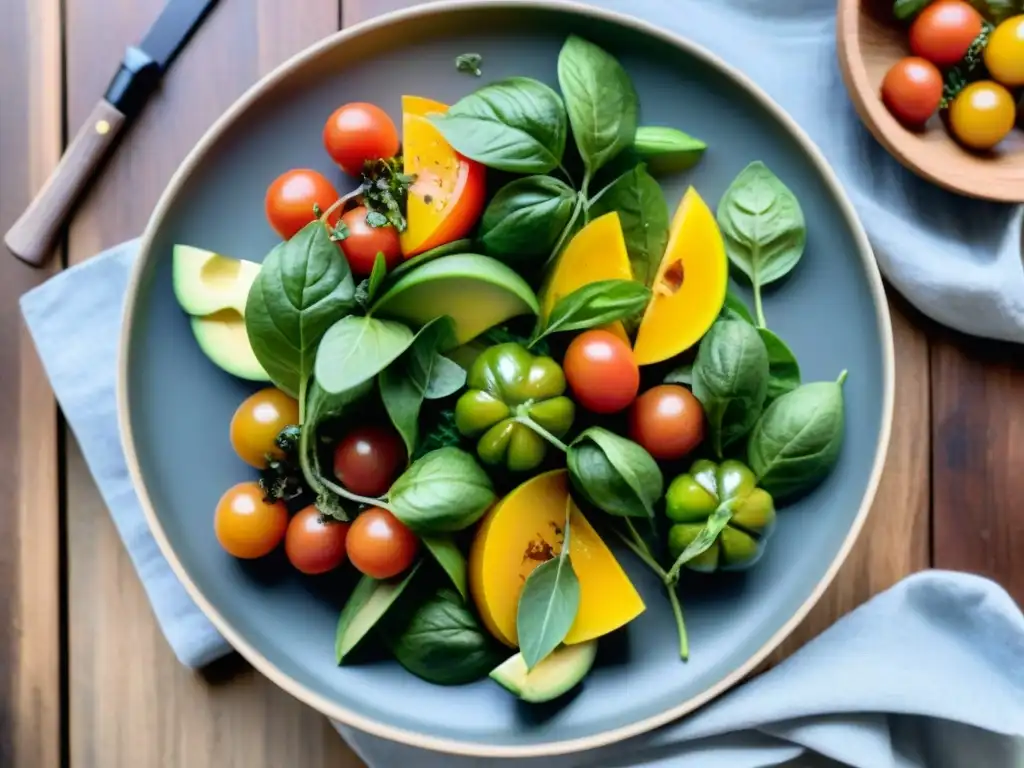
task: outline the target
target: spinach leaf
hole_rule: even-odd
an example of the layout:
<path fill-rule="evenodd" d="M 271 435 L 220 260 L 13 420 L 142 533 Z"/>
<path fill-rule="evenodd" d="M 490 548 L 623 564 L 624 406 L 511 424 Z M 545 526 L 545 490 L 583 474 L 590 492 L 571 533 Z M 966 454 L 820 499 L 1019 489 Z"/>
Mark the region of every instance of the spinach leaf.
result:
<path fill-rule="evenodd" d="M 517 632 L 520 649 L 528 671 L 533 668 L 559 646 L 566 637 L 576 618 L 580 602 L 580 584 L 570 559 L 570 520 L 573 503 L 571 497 L 567 499 L 562 547 L 558 555 L 536 567 L 526 580 L 519 598 L 517 613 Z"/>
<path fill-rule="evenodd" d="M 439 353 L 436 353 L 424 393 L 424 399 L 428 400 L 445 398 L 455 393 L 465 385 L 468 373 L 459 364 Z"/>
<path fill-rule="evenodd" d="M 314 369 L 317 382 L 324 391 L 330 394 L 342 393 L 373 377 L 386 368 L 411 345 L 415 337 L 412 331 L 402 323 L 370 317 L 348 316 L 335 323 L 324 336 L 317 353 Z"/>
<path fill-rule="evenodd" d="M 395 516 L 412 530 L 421 535 L 452 532 L 464 529 L 478 521 L 496 499 L 491 480 L 470 453 L 455 447 L 443 447 L 428 453 L 413 463 L 394 483 L 389 494 L 389 501 Z"/>
<path fill-rule="evenodd" d="M 382 402 L 392 423 L 405 443 L 408 457 L 414 453 L 418 438 L 420 410 L 433 373 L 435 363 L 439 359 L 438 350 L 450 344 L 454 338 L 454 323 L 450 317 L 442 316 L 431 321 L 421 328 L 408 348 L 392 363 L 380 372 L 379 381 Z"/>
<path fill-rule="evenodd" d="M 421 561 L 415 564 L 403 578 L 390 580 L 378 580 L 364 575 L 360 580 L 348 599 L 340 615 L 336 631 L 335 648 L 337 663 L 341 664 L 348 655 L 380 620 L 394 603 L 412 580 L 421 565 Z"/>
<path fill-rule="evenodd" d="M 679 384 L 691 386 L 693 382 L 693 363 L 688 363 L 680 366 L 674 369 L 667 374 L 664 379 L 664 383 L 669 384 Z"/>
<path fill-rule="evenodd" d="M 531 344 L 555 332 L 577 331 L 600 326 L 634 315 L 646 307 L 651 297 L 650 289 L 635 281 L 612 279 L 586 284 L 558 300 L 544 325 L 539 327 Z"/>
<path fill-rule="evenodd" d="M 548 86 L 534 79 L 523 77 L 511 77 L 485 86 L 458 101 L 443 114 L 431 115 L 429 119 L 436 125 L 450 145 L 463 155 L 490 167 L 516 173 L 547 173 L 560 165 L 564 151 L 567 129 L 565 108 L 559 95 Z"/>
<path fill-rule="evenodd" d="M 648 172 L 645 165 L 640 164 L 620 176 L 596 196 L 591 205 L 590 214 L 592 219 L 612 211 L 618 212 L 626 247 L 630 260 L 634 278 L 646 285 L 652 285 L 666 248 L 669 238 L 670 215 L 666 201 L 659 184 Z"/>
<path fill-rule="evenodd" d="M 915 16 L 926 7 L 934 0 L 895 0 L 894 9 L 894 14 L 897 19 L 906 20 Z"/>
<path fill-rule="evenodd" d="M 659 467 L 651 455 L 638 444 L 600 427 L 591 427 L 583 432 L 570 444 L 567 454 L 567 465 L 572 485 L 581 496 L 593 505 L 609 514 L 627 517 L 654 517 L 654 506 L 663 494 L 664 481 Z"/>
<path fill-rule="evenodd" d="M 842 387 L 847 374 L 843 371 L 836 382 L 816 382 L 804 385 L 778 398 L 765 411 L 756 424 L 748 442 L 748 464 L 757 476 L 759 485 L 777 500 L 798 495 L 812 488 L 832 470 L 839 458 L 844 434 L 844 407 Z"/>
<path fill-rule="evenodd" d="M 768 356 L 769 366 L 769 378 L 766 403 L 770 402 L 800 386 L 801 382 L 801 375 L 798 362 L 793 352 L 779 336 L 767 328 L 757 328 L 759 333 L 765 345 Z"/>
<path fill-rule="evenodd" d="M 711 447 L 717 458 L 723 458 L 724 450 L 732 443 L 747 435 L 761 414 L 767 394 L 769 375 L 768 354 L 761 337 L 753 326 L 739 320 L 717 320 L 701 341 L 693 367 L 693 393 L 702 404 L 709 428 Z"/>
<path fill-rule="evenodd" d="M 803 254 L 806 242 L 806 227 L 802 210 L 796 198 L 784 183 L 762 162 L 756 161 L 746 167 L 729 186 L 718 206 L 717 217 L 731 264 L 748 277 L 754 289 L 755 315 L 759 326 L 766 326 L 762 307 L 761 292 L 762 287 L 784 277 L 795 267 Z"/>
<path fill-rule="evenodd" d="M 589 180 L 602 167 L 633 143 L 637 127 L 639 104 L 637 95 L 629 76 L 615 58 L 598 46 L 576 35 L 571 35 L 564 44 L 558 57 L 558 80 L 564 96 L 573 134 Z"/>
<path fill-rule="evenodd" d="M 548 255 L 568 223 L 578 194 L 561 180 L 548 176 L 527 176 L 513 181 L 500 188 L 484 212 L 481 221 L 479 237 L 486 253 L 511 262 L 523 261 L 532 256 Z"/>
<path fill-rule="evenodd" d="M 634 151 L 647 162 L 652 173 L 666 174 L 679 172 L 689 169 L 699 162 L 707 147 L 706 143 L 674 128 L 655 126 L 642 126 L 637 128 L 633 145 Z"/>
<path fill-rule="evenodd" d="M 387 274 L 386 260 L 383 252 L 378 252 L 375 258 L 371 273 L 368 279 L 368 290 L 367 304 L 369 305 L 376 297 Z"/>
<path fill-rule="evenodd" d="M 433 557 L 445 572 L 463 599 L 468 601 L 468 565 L 464 555 L 450 535 L 442 534 L 431 536 L 422 536 L 421 540 Z"/>
<path fill-rule="evenodd" d="M 321 339 L 332 325 L 352 311 L 355 305 L 355 285 L 347 261 L 319 221 L 309 223 L 293 237 L 270 251 L 248 295 L 245 311 L 246 331 L 255 356 L 278 388 L 301 400 L 300 394 L 313 369 L 316 352 Z"/>
<path fill-rule="evenodd" d="M 440 685 L 455 685 L 466 684 L 486 676 L 502 658 L 495 644 L 464 601 L 451 589 L 441 588 L 432 596 L 418 605 L 401 622 L 397 621 L 385 630 L 385 640 L 398 662 L 408 671 L 426 681 Z"/>
<path fill-rule="evenodd" d="M 728 290 L 720 317 L 726 319 L 738 319 L 755 326 L 755 321 L 744 301 L 730 290 Z"/>

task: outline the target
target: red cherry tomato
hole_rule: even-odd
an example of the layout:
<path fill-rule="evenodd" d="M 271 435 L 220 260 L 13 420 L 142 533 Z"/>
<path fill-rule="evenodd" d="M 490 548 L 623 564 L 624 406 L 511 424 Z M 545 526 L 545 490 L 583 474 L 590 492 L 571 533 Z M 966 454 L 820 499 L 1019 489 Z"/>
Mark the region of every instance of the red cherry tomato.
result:
<path fill-rule="evenodd" d="M 924 124 L 938 109 L 943 93 L 943 78 L 938 68 L 927 60 L 917 57 L 907 57 L 897 62 L 886 75 L 882 85 L 882 97 L 885 104 L 897 119 L 909 126 L 918 127 Z"/>
<path fill-rule="evenodd" d="M 288 559 L 296 569 L 305 574 L 314 575 L 329 572 L 342 564 L 346 557 L 346 539 L 350 524 L 323 516 L 315 506 L 311 505 L 297 512 L 288 524 L 285 540 L 285 549 Z"/>
<path fill-rule="evenodd" d="M 393 226 L 371 227 L 366 220 L 368 209 L 359 205 L 345 213 L 341 219 L 348 229 L 348 236 L 339 243 L 348 261 L 353 274 L 358 277 L 367 277 L 371 272 L 378 252 L 383 253 L 389 271 L 402 260 L 402 256 L 399 233 Z"/>
<path fill-rule="evenodd" d="M 380 496 L 386 493 L 406 462 L 406 452 L 404 444 L 396 431 L 390 428 L 370 425 L 357 427 L 348 432 L 338 443 L 335 449 L 333 464 L 335 475 L 342 485 L 354 493 L 366 496 Z"/>
<path fill-rule="evenodd" d="M 632 405 L 629 416 L 629 436 L 658 460 L 673 460 L 682 458 L 690 453 L 702 442 L 704 435 L 704 414 L 701 404 L 689 390 L 679 385 L 658 385 L 641 394 Z"/>
<path fill-rule="evenodd" d="M 268 188 L 265 199 L 265 212 L 271 227 L 285 240 L 289 239 L 310 222 L 316 218 L 315 210 L 316 205 L 324 212 L 340 198 L 337 191 L 328 179 L 316 171 L 307 169 L 295 169 L 282 174 Z M 334 214 L 331 218 L 332 226 L 338 219 Z"/>
<path fill-rule="evenodd" d="M 595 413 L 608 414 L 621 411 L 632 403 L 638 392 L 640 380 L 639 369 L 631 349 L 622 339 L 608 331 L 596 329 L 584 332 L 575 338 L 568 347 L 563 364 L 564 373 L 575 400 L 584 408 Z"/>
<path fill-rule="evenodd" d="M 941 68 L 951 67 L 961 61 L 972 43 L 982 32 L 983 19 L 976 9 L 963 0 L 937 0 L 925 8 L 916 18 L 910 28 L 910 47 L 914 54 L 931 62 Z"/>
<path fill-rule="evenodd" d="M 366 161 L 393 157 L 398 154 L 400 142 L 395 124 L 384 111 L 375 105 L 356 101 L 339 107 L 328 119 L 323 130 L 323 140 L 327 152 L 342 169 L 354 176 L 360 175 Z"/>
<path fill-rule="evenodd" d="M 359 571 L 375 579 L 386 579 L 400 574 L 411 566 L 419 547 L 419 542 L 415 535 L 390 512 L 381 508 L 373 507 L 361 513 L 351 525 L 347 535 L 346 548 L 349 559 Z"/>
<path fill-rule="evenodd" d="M 276 548 L 284 536 L 288 523 L 288 514 L 285 505 L 280 502 L 268 503 L 256 482 L 243 482 L 232 487 L 222 496 L 216 508 L 214 524 L 216 537 L 222 546 L 229 554 L 242 559 L 253 559 L 267 555 Z"/>

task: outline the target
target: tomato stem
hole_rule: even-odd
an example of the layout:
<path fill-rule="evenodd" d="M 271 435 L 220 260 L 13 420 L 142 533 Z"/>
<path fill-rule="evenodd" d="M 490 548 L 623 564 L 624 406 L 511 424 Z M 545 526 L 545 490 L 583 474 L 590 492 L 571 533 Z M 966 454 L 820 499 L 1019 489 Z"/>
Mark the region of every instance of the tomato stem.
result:
<path fill-rule="evenodd" d="M 760 284 L 755 282 L 753 288 L 757 326 L 761 328 L 766 328 L 767 326 L 762 303 L 761 288 Z"/>
<path fill-rule="evenodd" d="M 320 483 L 326 488 L 340 497 L 359 503 L 392 511 L 391 507 L 383 499 L 364 496 L 350 492 L 341 486 L 321 476 Z"/>
<path fill-rule="evenodd" d="M 515 419 L 516 422 L 525 426 L 532 430 L 564 453 L 568 451 L 568 446 L 558 438 L 524 413 L 517 412 Z"/>
<path fill-rule="evenodd" d="M 559 237 L 551 254 L 545 263 L 545 267 L 555 261 L 559 254 L 568 236 L 572 231 L 585 203 L 585 197 L 583 193 L 579 193 L 573 212 L 569 221 Z"/>
<path fill-rule="evenodd" d="M 680 656 L 683 661 L 688 661 L 689 652 L 688 645 L 688 638 L 681 606 L 676 590 L 676 584 L 666 584 L 669 600 L 672 607 L 678 631 L 680 647 Z"/>

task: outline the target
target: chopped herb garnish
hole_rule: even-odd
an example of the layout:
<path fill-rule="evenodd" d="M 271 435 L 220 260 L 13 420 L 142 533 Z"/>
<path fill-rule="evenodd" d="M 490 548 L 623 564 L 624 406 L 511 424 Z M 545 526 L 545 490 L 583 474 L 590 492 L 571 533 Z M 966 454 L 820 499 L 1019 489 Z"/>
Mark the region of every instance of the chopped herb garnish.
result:
<path fill-rule="evenodd" d="M 314 202 L 313 207 L 314 216 L 318 219 L 322 216 L 322 210 L 319 205 L 319 204 Z"/>
<path fill-rule="evenodd" d="M 347 225 L 343 221 L 339 220 L 335 226 L 330 231 L 330 239 L 335 242 L 339 242 L 349 237 L 350 231 Z"/>
<path fill-rule="evenodd" d="M 275 440 L 275 444 L 283 454 L 282 458 L 268 454 L 266 468 L 260 470 L 259 485 L 267 501 L 290 501 L 301 495 L 306 489 L 298 457 L 298 448 L 301 431 L 299 426 L 288 426 L 281 431 Z"/>
<path fill-rule="evenodd" d="M 373 228 L 383 227 L 389 224 L 388 218 L 384 214 L 377 211 L 369 211 L 366 217 L 366 221 L 367 225 Z"/>
<path fill-rule="evenodd" d="M 472 74 L 478 77 L 482 76 L 482 72 L 480 67 L 482 63 L 482 56 L 478 53 L 465 53 L 456 57 L 455 62 L 458 71 Z"/>
<path fill-rule="evenodd" d="M 379 227 L 391 224 L 399 233 L 404 232 L 407 226 L 405 211 L 409 187 L 415 180 L 415 176 L 402 172 L 403 164 L 401 156 L 392 158 L 367 162 L 364 168 L 361 190 L 365 205 L 370 212 L 367 216 L 367 224 L 372 227 Z"/>
<path fill-rule="evenodd" d="M 959 63 L 947 72 L 942 101 L 939 106 L 943 109 L 948 108 L 964 88 L 971 83 L 984 77 L 984 52 L 994 27 L 990 22 L 984 21 L 981 33 L 972 43 Z"/>

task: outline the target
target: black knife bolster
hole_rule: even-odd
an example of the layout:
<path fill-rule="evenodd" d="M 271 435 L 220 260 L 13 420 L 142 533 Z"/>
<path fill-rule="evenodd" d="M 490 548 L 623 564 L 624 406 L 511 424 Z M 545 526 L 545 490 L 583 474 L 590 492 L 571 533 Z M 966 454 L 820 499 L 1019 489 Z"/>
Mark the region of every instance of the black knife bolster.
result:
<path fill-rule="evenodd" d="M 128 47 L 119 69 L 111 81 L 105 95 L 105 100 L 129 119 L 135 117 L 141 110 L 147 99 L 158 86 L 162 73 L 160 65 L 142 50 L 135 47 Z"/>

